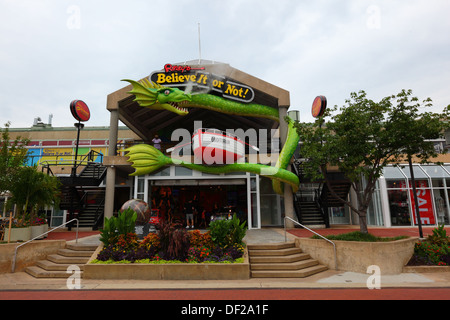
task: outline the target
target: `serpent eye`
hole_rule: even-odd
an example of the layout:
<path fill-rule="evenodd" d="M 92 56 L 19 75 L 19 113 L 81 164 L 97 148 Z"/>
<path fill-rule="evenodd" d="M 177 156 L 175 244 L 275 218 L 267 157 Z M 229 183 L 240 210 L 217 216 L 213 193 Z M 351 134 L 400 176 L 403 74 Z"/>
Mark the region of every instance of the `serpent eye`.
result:
<path fill-rule="evenodd" d="M 164 93 L 166 96 L 170 94 L 170 90 L 165 90 Z"/>

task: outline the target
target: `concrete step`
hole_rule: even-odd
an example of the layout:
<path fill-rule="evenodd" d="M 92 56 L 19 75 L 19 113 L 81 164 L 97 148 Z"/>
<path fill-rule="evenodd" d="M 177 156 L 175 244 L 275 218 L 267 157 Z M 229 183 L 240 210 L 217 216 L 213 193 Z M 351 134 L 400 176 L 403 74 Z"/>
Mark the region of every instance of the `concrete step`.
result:
<path fill-rule="evenodd" d="M 273 250 L 291 248 L 295 247 L 295 242 L 281 242 L 279 243 L 259 244 L 248 244 L 247 247 L 248 250 Z"/>
<path fill-rule="evenodd" d="M 298 261 L 305 260 L 311 258 L 309 254 L 305 253 L 297 253 L 299 254 L 294 254 L 286 256 L 253 256 L 249 254 L 249 259 L 251 264 L 256 263 L 290 263 Z"/>
<path fill-rule="evenodd" d="M 73 264 L 63 264 L 55 263 L 49 260 L 39 260 L 41 261 L 37 261 L 36 266 L 48 271 L 65 271 L 71 266 L 73 266 Z M 81 271 L 84 269 L 84 264 L 77 264 Z"/>
<path fill-rule="evenodd" d="M 65 271 L 49 271 L 41 268 L 37 266 L 30 266 L 25 269 L 25 272 L 37 278 L 67 278 L 74 274 L 72 272 L 68 273 Z"/>
<path fill-rule="evenodd" d="M 313 266 L 319 264 L 317 260 L 311 259 L 304 259 L 306 260 L 295 261 L 297 262 L 285 263 L 255 263 L 251 264 L 251 270 L 297 270 Z"/>
<path fill-rule="evenodd" d="M 59 255 L 67 257 L 91 257 L 94 251 L 75 250 L 67 249 L 59 249 L 57 252 Z"/>
<path fill-rule="evenodd" d="M 311 275 L 328 269 L 326 266 L 320 265 L 318 261 L 312 258 L 308 253 L 303 253 L 301 249 L 296 247 L 294 242 L 287 242 L 283 243 L 259 244 L 248 245 L 249 258 L 251 273 L 251 277 L 258 278 L 299 278 L 306 277 Z"/>
<path fill-rule="evenodd" d="M 302 253 L 302 250 L 299 248 L 292 247 L 294 248 L 273 249 L 271 250 L 268 249 L 264 250 L 249 250 L 249 254 L 253 257 L 260 256 L 284 256 L 298 254 Z"/>
<path fill-rule="evenodd" d="M 96 250 L 98 246 L 97 245 L 93 245 L 77 244 L 67 244 L 66 248 L 69 249 L 79 251 L 92 251 L 92 252 Z"/>
<path fill-rule="evenodd" d="M 55 263 L 64 264 L 71 264 L 69 265 L 78 264 L 85 264 L 89 261 L 90 257 L 72 257 L 64 256 L 57 254 L 52 254 L 47 256 L 47 259 Z"/>
<path fill-rule="evenodd" d="M 320 272 L 324 271 L 328 269 L 326 266 L 320 265 L 316 265 L 314 266 L 298 270 L 259 270 L 251 271 L 251 277 L 256 278 L 302 278 L 307 277 Z"/>
<path fill-rule="evenodd" d="M 36 265 L 28 267 L 24 271 L 37 278 L 69 278 L 74 272 L 67 272 L 68 268 L 75 265 L 79 267 L 82 275 L 84 264 L 86 264 L 98 246 L 94 245 L 68 244 L 65 249 L 59 249 L 56 254 L 48 255 L 46 260 L 37 261 Z"/>

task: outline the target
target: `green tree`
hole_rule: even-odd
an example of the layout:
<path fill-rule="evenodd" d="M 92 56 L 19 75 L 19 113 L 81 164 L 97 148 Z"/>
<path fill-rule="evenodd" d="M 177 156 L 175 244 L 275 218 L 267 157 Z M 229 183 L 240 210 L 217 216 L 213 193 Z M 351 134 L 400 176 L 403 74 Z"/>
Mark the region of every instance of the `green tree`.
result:
<path fill-rule="evenodd" d="M 412 96 L 412 90 L 403 90 L 399 94 L 386 97 L 378 102 L 368 99 L 365 92 L 353 93 L 340 110 L 337 106 L 327 111 L 313 123 L 296 123 L 297 129 L 302 143 L 301 152 L 302 157 L 308 160 L 302 164 L 306 175 L 313 179 L 325 181 L 332 194 L 342 202 L 350 207 L 359 217 L 361 232 L 367 233 L 367 210 L 371 202 L 373 193 L 378 179 L 382 174 L 384 167 L 390 164 L 397 163 L 409 155 L 417 155 L 421 161 L 426 162 L 437 155 L 432 142 L 428 140 L 439 138 L 447 127 L 448 106 L 442 114 L 428 112 L 420 113 L 422 107 L 431 107 L 431 99 L 427 99 L 421 104 L 417 98 Z M 357 205 L 339 197 L 333 189 L 327 177 L 327 166 L 336 166 L 349 179 L 357 197 Z M 326 123 L 325 118 L 330 118 Z"/>
<path fill-rule="evenodd" d="M 16 181 L 10 185 L 9 190 L 12 196 L 10 201 L 16 204 L 18 208 L 18 214 L 29 213 L 32 220 L 38 209 L 45 206 L 50 205 L 54 206 L 59 204 L 60 182 L 56 177 L 47 175 L 47 174 L 37 171 L 37 167 L 23 167 L 16 173 Z"/>
<path fill-rule="evenodd" d="M 10 137 L 9 132 L 10 123 L 9 122 L 5 124 L 5 129 L 0 128 L 1 137 L 0 144 L 0 194 L 9 190 L 11 185 L 16 179 L 16 175 L 21 167 L 24 165 L 27 159 L 27 149 L 25 148 L 29 141 L 29 140 L 21 137 L 17 137 L 14 141 L 10 141 Z"/>

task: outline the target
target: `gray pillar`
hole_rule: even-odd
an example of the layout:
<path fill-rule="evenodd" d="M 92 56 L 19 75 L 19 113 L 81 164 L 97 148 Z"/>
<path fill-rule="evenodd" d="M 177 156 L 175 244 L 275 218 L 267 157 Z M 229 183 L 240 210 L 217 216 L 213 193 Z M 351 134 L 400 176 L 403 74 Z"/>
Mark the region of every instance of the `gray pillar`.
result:
<path fill-rule="evenodd" d="M 113 216 L 114 206 L 115 185 L 116 169 L 114 166 L 107 167 L 106 180 L 105 200 L 104 215 L 105 218 L 109 218 Z M 110 118 L 109 141 L 108 156 L 116 156 L 116 152 L 118 135 L 118 121 L 119 119 L 118 114 L 118 110 L 110 110 Z"/>
<path fill-rule="evenodd" d="M 292 188 L 289 184 L 285 183 L 284 186 L 284 210 L 285 216 L 290 218 L 296 220 L 294 216 L 294 207 L 293 200 L 294 200 Z M 284 119 L 287 114 L 288 107 L 279 107 L 280 131 L 280 139 L 283 147 L 286 141 L 288 129 L 288 125 Z M 293 228 L 294 224 L 288 219 L 286 222 L 286 227 Z M 290 170 L 289 166 L 286 170 Z"/>
<path fill-rule="evenodd" d="M 104 217 L 106 218 L 110 218 L 113 216 L 114 206 L 115 183 L 116 170 L 117 169 L 113 166 L 109 166 L 108 168 L 107 166 L 106 181 L 105 201 L 104 212 Z"/>

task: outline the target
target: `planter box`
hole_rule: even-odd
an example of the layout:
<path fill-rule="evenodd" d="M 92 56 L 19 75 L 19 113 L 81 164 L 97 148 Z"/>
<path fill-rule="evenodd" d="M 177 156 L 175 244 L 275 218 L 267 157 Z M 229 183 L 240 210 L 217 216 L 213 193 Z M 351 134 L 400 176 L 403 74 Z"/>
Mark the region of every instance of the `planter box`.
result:
<path fill-rule="evenodd" d="M 343 241 L 333 240 L 336 246 L 338 270 L 362 273 L 367 273 L 367 268 L 372 265 L 379 266 L 382 274 L 399 274 L 403 272 L 403 268 L 412 256 L 414 251 L 414 246 L 419 238 L 408 238 L 408 239 L 386 242 L 365 242 Z M 296 238 L 296 245 L 309 254 L 321 263 L 326 265 L 331 269 L 335 269 L 334 253 L 332 245 L 326 241 L 307 238 Z"/>
<path fill-rule="evenodd" d="M 222 264 L 218 263 L 214 264 L 143 264 L 134 263 L 136 264 L 112 264 L 108 265 L 102 264 L 88 264 L 84 266 L 83 279 L 102 279 L 100 280 L 113 279 L 154 280 L 247 280 L 250 276 L 249 263 Z"/>
<path fill-rule="evenodd" d="M 450 272 L 450 266 L 406 266 L 402 269 L 404 273 L 433 273 Z"/>
<path fill-rule="evenodd" d="M 11 231 L 10 242 L 23 241 L 27 241 L 31 239 L 31 227 L 26 227 L 28 228 L 11 228 Z M 8 242 L 9 232 L 9 228 L 5 228 L 4 241 Z"/>
<path fill-rule="evenodd" d="M 244 262 L 231 264 L 223 263 L 207 263 L 191 264 L 187 263 L 171 264 L 141 264 L 137 263 L 123 264 L 92 264 L 89 262 L 95 259 L 103 246 L 101 245 L 93 255 L 88 263 L 84 266 L 83 279 L 99 279 L 103 280 L 110 279 L 158 280 L 248 280 L 250 277 L 250 268 L 247 251 L 244 255 Z"/>
<path fill-rule="evenodd" d="M 31 226 L 31 235 L 30 239 L 33 239 L 38 236 L 44 233 L 45 231 L 45 225 L 38 225 L 36 226 Z M 43 236 L 40 237 L 36 239 L 42 239 L 45 237 Z"/>

